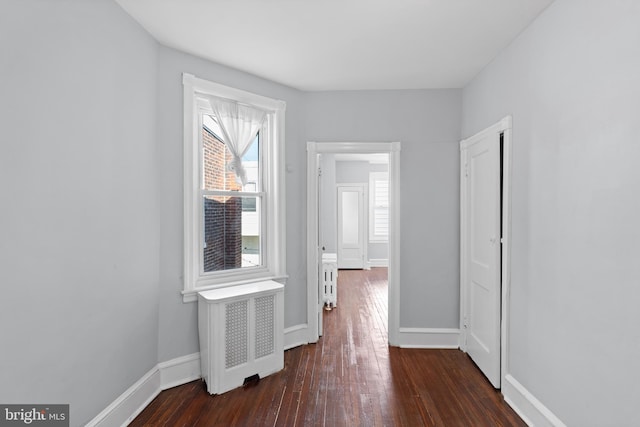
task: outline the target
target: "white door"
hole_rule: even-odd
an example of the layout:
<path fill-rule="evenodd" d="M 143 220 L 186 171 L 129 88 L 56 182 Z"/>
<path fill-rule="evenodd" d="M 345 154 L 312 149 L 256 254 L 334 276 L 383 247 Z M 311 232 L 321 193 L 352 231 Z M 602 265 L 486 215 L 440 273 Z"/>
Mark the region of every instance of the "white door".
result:
<path fill-rule="evenodd" d="M 366 228 L 365 207 L 365 184 L 338 185 L 338 269 L 364 269 L 365 247 L 365 232 Z"/>
<path fill-rule="evenodd" d="M 500 129 L 491 128 L 462 142 L 462 239 L 462 290 L 465 294 L 463 312 L 464 318 L 463 325 L 466 342 L 466 351 L 495 387 L 500 388 L 500 364 L 501 262 L 501 174 Z"/>

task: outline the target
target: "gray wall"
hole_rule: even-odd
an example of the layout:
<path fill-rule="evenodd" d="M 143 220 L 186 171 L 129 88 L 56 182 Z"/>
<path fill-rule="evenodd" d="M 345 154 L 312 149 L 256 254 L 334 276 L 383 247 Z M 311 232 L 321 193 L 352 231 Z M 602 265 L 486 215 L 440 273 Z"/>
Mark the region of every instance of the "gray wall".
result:
<path fill-rule="evenodd" d="M 510 368 L 512 375 L 569 426 L 627 426 L 637 424 L 637 404 L 640 400 L 640 337 L 637 326 L 640 322 L 638 279 L 640 275 L 640 201 L 639 194 L 640 124 L 640 3 L 632 1 L 605 1 L 558 0 L 464 90 L 463 135 L 469 136 L 508 114 L 513 114 L 513 242 Z"/>
<path fill-rule="evenodd" d="M 328 141 L 382 142 L 401 141 L 401 206 L 400 327 L 457 328 L 459 324 L 459 142 L 462 110 L 462 90 L 408 90 L 403 91 L 346 91 L 311 93 L 306 94 L 305 127 L 306 140 L 319 142 Z"/>
<path fill-rule="evenodd" d="M 202 78 L 286 101 L 287 223 L 287 271 L 285 327 L 306 323 L 306 141 L 402 141 L 401 327 L 456 327 L 458 323 L 458 150 L 462 90 L 304 93 L 158 45 L 112 1 L 44 0 L 5 0 L 0 18 L 0 94 L 0 129 L 1 135 L 0 186 L 5 199 L 0 214 L 0 280 L 4 294 L 0 300 L 0 330 L 3 341 L 0 365 L 0 402 L 69 402 L 73 425 L 85 424 L 158 363 L 199 351 L 195 304 L 182 303 L 182 72 L 192 73 Z"/>
<path fill-rule="evenodd" d="M 419 195 L 403 202 L 403 226 L 407 223 L 403 237 L 402 258 L 401 327 L 458 327 L 458 275 L 458 148 L 461 108 L 461 90 L 424 91 L 304 93 L 168 48 L 160 47 L 158 61 L 157 91 L 158 141 L 160 176 L 160 325 L 159 360 L 163 361 L 199 351 L 197 332 L 197 304 L 182 302 L 182 137 L 182 73 L 187 72 L 203 78 L 287 102 L 286 124 L 287 200 L 287 269 L 289 276 L 285 290 L 285 328 L 306 323 L 306 239 L 300 237 L 306 235 L 306 141 L 388 141 L 401 140 L 410 157 L 403 157 L 403 179 L 407 180 L 408 191 L 419 191 Z M 362 108 L 362 122 L 352 129 L 352 109 Z M 424 239 L 429 241 L 426 252 L 430 255 L 426 261 L 418 254 L 425 253 Z M 385 107 L 370 108 L 371 102 L 388 103 Z M 415 242 L 410 238 L 417 233 L 410 230 L 420 230 Z"/>
<path fill-rule="evenodd" d="M 70 403 L 72 425 L 84 425 L 157 364 L 159 232 L 157 166 L 155 143 L 155 79 L 157 44 L 112 1 L 61 1 L 3 0 L 0 18 L 0 193 L 3 197 L 0 212 L 0 340 L 0 403 Z"/>
<path fill-rule="evenodd" d="M 306 323 L 306 241 L 299 236 L 306 236 L 306 143 L 299 137 L 303 106 L 301 92 L 165 47 L 160 47 L 158 61 L 157 87 L 158 147 L 160 174 L 160 277 L 160 325 L 159 360 L 164 361 L 199 351 L 197 328 L 197 303 L 182 303 L 181 292 L 183 288 L 183 193 L 182 189 L 183 175 L 182 161 L 183 127 L 183 97 L 182 73 L 186 72 L 201 78 L 287 102 L 286 117 L 286 161 L 289 166 L 286 176 L 287 218 L 287 271 L 289 275 L 285 290 L 285 327 Z"/>

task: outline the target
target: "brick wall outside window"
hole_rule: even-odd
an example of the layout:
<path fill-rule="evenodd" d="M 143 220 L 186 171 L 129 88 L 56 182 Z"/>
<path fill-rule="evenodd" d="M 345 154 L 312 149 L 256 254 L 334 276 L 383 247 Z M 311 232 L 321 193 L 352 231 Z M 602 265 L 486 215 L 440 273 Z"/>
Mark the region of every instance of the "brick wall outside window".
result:
<path fill-rule="evenodd" d="M 242 267 L 242 197 L 220 197 L 207 196 L 204 201 L 204 217 L 205 243 L 203 264 L 205 272 L 217 271 Z M 223 142 L 218 139 L 208 129 L 203 128 L 204 181 L 206 190 L 241 190 L 241 186 L 236 182 L 234 173 L 226 171 L 226 163 L 232 158 Z"/>

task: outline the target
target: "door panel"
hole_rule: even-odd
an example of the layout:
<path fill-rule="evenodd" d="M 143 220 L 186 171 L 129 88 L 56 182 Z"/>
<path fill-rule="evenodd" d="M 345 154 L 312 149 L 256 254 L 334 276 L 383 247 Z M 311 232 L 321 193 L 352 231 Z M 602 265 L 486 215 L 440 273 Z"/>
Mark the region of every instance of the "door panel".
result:
<path fill-rule="evenodd" d="M 466 252 L 465 256 L 466 280 L 464 291 L 467 296 L 466 319 L 466 351 L 495 387 L 500 388 L 500 323 L 501 299 L 500 276 L 500 222 L 501 218 L 500 201 L 500 135 L 497 131 L 484 133 L 481 137 L 470 139 L 467 144 L 466 153 L 466 175 L 463 183 L 466 187 L 466 227 Z"/>
<path fill-rule="evenodd" d="M 341 227 L 342 231 L 342 240 L 343 248 L 349 246 L 357 246 L 360 244 L 359 227 L 359 211 L 360 195 L 358 191 L 351 191 L 348 189 L 342 189 L 341 193 L 342 197 L 341 219 L 342 219 Z"/>
<path fill-rule="evenodd" d="M 365 205 L 364 200 L 365 190 L 364 185 L 340 185 L 338 188 L 338 268 L 359 269 L 364 268 L 365 242 Z"/>

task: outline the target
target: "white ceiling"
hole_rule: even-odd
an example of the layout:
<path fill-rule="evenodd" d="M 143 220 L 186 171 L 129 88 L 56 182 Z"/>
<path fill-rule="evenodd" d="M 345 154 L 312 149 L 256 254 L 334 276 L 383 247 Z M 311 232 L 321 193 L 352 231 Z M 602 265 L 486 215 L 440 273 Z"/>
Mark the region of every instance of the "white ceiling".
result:
<path fill-rule="evenodd" d="M 462 88 L 554 0 L 115 0 L 162 44 L 299 89 L 312 91 L 327 90 Z"/>

